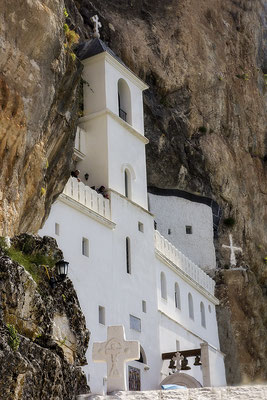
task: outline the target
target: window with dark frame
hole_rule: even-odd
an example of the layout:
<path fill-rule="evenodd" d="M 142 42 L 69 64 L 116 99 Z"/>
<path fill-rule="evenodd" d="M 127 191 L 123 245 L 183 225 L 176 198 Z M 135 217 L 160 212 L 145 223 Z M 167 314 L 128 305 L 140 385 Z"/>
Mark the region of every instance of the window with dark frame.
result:
<path fill-rule="evenodd" d="M 186 226 L 186 234 L 192 234 L 192 226 Z"/>

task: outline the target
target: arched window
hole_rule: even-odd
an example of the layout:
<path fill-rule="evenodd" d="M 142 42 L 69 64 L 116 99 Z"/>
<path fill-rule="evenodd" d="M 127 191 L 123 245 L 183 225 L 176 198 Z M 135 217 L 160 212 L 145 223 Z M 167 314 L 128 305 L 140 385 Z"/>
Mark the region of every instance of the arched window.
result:
<path fill-rule="evenodd" d="M 140 356 L 139 360 L 136 360 L 141 363 L 147 364 L 147 359 L 143 348 L 140 344 Z"/>
<path fill-rule="evenodd" d="M 179 286 L 177 282 L 175 284 L 175 307 L 179 309 L 181 309 L 181 305 L 180 292 Z"/>
<path fill-rule="evenodd" d="M 205 312 L 205 308 L 203 302 L 201 302 L 200 305 L 201 322 L 202 327 L 206 328 L 206 323 Z"/>
<path fill-rule="evenodd" d="M 130 173 L 128 169 L 125 169 L 124 172 L 124 183 L 125 193 L 125 197 L 130 198 L 131 198 L 131 177 Z"/>
<path fill-rule="evenodd" d="M 131 95 L 129 87 L 125 80 L 121 79 L 119 79 L 118 84 L 118 104 L 119 116 L 125 121 L 130 124 L 132 123 L 131 102 Z"/>
<path fill-rule="evenodd" d="M 166 278 L 164 273 L 162 271 L 160 276 L 161 286 L 161 297 L 166 300 L 167 300 L 167 291 Z"/>
<path fill-rule="evenodd" d="M 130 250 L 130 238 L 128 237 L 126 237 L 126 270 L 128 274 L 131 274 L 131 267 Z"/>
<path fill-rule="evenodd" d="M 193 321 L 194 319 L 194 312 L 193 299 L 191 293 L 189 293 L 188 296 L 188 302 L 189 312 L 189 316 Z"/>

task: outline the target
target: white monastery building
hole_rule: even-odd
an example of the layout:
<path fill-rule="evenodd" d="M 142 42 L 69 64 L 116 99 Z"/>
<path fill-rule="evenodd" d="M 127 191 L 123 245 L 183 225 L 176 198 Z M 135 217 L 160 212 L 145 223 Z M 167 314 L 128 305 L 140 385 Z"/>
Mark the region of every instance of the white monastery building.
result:
<path fill-rule="evenodd" d="M 94 342 L 104 342 L 107 337 L 107 326 L 124 325 L 127 340 L 139 340 L 141 347 L 140 361 L 130 361 L 127 365 L 128 390 L 139 390 L 158 389 L 163 380 L 191 387 L 225 385 L 224 355 L 220 351 L 215 309 L 218 301 L 214 296 L 215 283 L 196 263 L 204 267 L 215 268 L 215 259 L 213 243 L 211 209 L 206 205 L 202 211 L 192 202 L 183 204 L 184 199 L 174 199 L 166 211 L 160 197 L 150 193 L 151 210 L 160 214 L 158 218 L 149 211 L 146 175 L 145 145 L 149 142 L 144 135 L 143 106 L 142 93 L 147 87 L 98 37 L 81 46 L 79 55 L 84 65 L 84 115 L 80 120 L 76 138 L 75 153 L 80 181 L 74 177 L 70 178 L 63 192 L 53 206 L 49 217 L 39 234 L 55 237 L 66 259 L 70 263 L 69 276 L 74 285 L 91 334 L 87 357 L 88 364 L 84 368 L 92 393 L 103 393 L 106 389 L 106 364 L 92 362 L 92 347 Z M 182 225 L 193 226 L 192 218 L 205 218 L 207 228 L 189 242 L 178 231 L 179 217 Z M 186 356 L 182 371 L 169 376 L 169 359 L 163 360 L 167 353 L 172 353 L 178 350 Z M 174 240 L 169 241 L 154 228 L 154 220 L 158 221 L 163 234 Z M 107 198 L 93 188 L 106 187 Z M 164 231 L 169 223 L 174 236 Z M 202 366 L 198 365 L 196 354 L 200 355 Z M 170 218 L 175 214 L 175 221 Z"/>

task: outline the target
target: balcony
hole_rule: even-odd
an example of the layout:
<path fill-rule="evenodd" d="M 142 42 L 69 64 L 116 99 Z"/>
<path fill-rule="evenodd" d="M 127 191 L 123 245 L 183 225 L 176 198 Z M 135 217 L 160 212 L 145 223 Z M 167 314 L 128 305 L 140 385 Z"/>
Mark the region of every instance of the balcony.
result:
<path fill-rule="evenodd" d="M 177 271 L 181 271 L 184 275 L 195 282 L 199 286 L 213 296 L 214 296 L 215 282 L 212 278 L 209 277 L 206 273 L 183 254 L 157 231 L 156 230 L 154 234 L 155 246 L 155 251 L 161 258 L 165 259 L 171 263 Z"/>
<path fill-rule="evenodd" d="M 64 199 L 64 196 L 73 200 L 83 206 L 92 211 L 96 214 L 110 221 L 111 221 L 110 203 L 109 199 L 104 198 L 101 194 L 99 194 L 94 190 L 80 182 L 75 178 L 71 177 L 68 181 L 64 189 L 62 198 Z"/>

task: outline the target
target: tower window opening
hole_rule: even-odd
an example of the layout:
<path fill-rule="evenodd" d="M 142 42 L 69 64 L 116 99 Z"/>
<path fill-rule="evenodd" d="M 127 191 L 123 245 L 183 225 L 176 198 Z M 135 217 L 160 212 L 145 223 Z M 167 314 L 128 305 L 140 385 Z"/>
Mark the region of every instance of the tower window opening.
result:
<path fill-rule="evenodd" d="M 127 83 L 124 79 L 119 79 L 118 84 L 118 111 L 119 117 L 125 121 L 130 124 L 132 123 L 131 118 L 131 95 L 129 87 Z"/>

